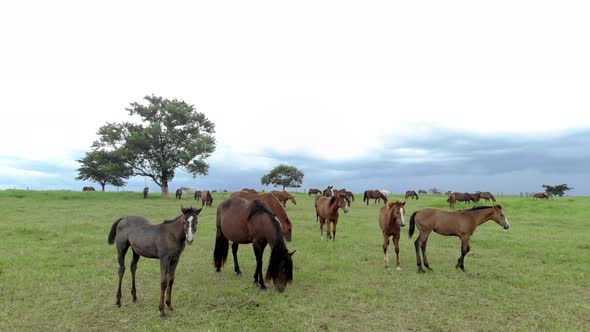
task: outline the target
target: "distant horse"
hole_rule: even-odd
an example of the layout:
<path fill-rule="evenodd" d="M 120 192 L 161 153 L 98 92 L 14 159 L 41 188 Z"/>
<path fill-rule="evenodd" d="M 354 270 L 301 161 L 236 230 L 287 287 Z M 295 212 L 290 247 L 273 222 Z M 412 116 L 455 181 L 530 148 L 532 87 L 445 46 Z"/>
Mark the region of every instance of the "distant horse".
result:
<path fill-rule="evenodd" d="M 317 196 L 315 200 L 316 216 L 316 223 L 319 219 L 322 240 L 324 239 L 323 232 L 324 223 L 326 224 L 327 230 L 326 232 L 329 239 L 335 240 L 336 226 L 338 222 L 339 214 L 338 209 L 343 209 L 344 213 L 348 213 L 349 207 L 349 199 L 343 194 L 331 197 Z M 330 232 L 330 223 L 334 224 L 332 234 Z"/>
<path fill-rule="evenodd" d="M 465 202 L 463 203 L 468 203 L 475 200 L 472 194 L 466 193 L 457 192 L 453 192 L 456 201 Z"/>
<path fill-rule="evenodd" d="M 385 267 L 387 268 L 390 262 L 389 257 L 389 238 L 393 236 L 393 240 L 396 256 L 396 264 L 397 270 L 401 270 L 400 266 L 399 251 L 400 228 L 405 226 L 404 210 L 405 202 L 395 201 L 397 202 L 391 202 L 380 208 L 380 214 L 379 221 L 383 237 L 383 247 Z"/>
<path fill-rule="evenodd" d="M 289 200 L 294 204 L 296 205 L 296 200 L 294 196 L 293 196 L 289 193 L 285 191 L 278 191 L 274 190 L 270 192 L 270 193 L 274 195 L 281 203 L 286 209 L 286 202 Z"/>
<path fill-rule="evenodd" d="M 165 291 L 166 293 L 166 303 L 169 309 L 173 311 L 171 296 L 176 267 L 186 244 L 192 244 L 196 230 L 200 209 L 188 208 L 181 207 L 182 214 L 173 220 L 169 220 L 157 225 L 151 224 L 146 218 L 139 216 L 128 216 L 116 220 L 112 226 L 108 238 L 108 244 L 116 243 L 119 267 L 119 280 L 116 298 L 116 306 L 121 307 L 121 286 L 125 268 L 125 255 L 130 246 L 134 255 L 131 262 L 132 282 L 131 294 L 133 298 L 133 303 L 137 301 L 135 281 L 135 274 L 140 256 L 160 259 L 161 280 L 160 285 L 160 301 L 159 308 L 161 317 L 166 318 L 164 303 Z"/>
<path fill-rule="evenodd" d="M 494 196 L 489 192 L 479 192 L 479 191 L 475 193 L 479 198 L 487 201 L 491 200 L 494 202 L 496 202 L 496 200 Z"/>
<path fill-rule="evenodd" d="M 216 272 L 220 272 L 227 258 L 229 249 L 229 241 L 232 241 L 232 251 L 234 262 L 234 270 L 237 275 L 241 275 L 237 256 L 238 244 L 252 243 L 257 263 L 254 275 L 254 283 L 260 285 L 261 289 L 266 289 L 265 281 L 272 279 L 276 289 L 282 292 L 293 279 L 292 273 L 293 267 L 292 258 L 293 252 L 289 254 L 281 229 L 280 223 L 264 204 L 257 200 L 251 202 L 238 197 L 231 197 L 220 204 L 217 210 L 217 229 L 214 253 L 214 264 Z M 268 243 L 271 248 L 270 258 L 265 280 L 262 278 L 263 252 Z"/>
<path fill-rule="evenodd" d="M 414 191 L 412 190 L 410 190 L 405 192 L 405 199 L 412 198 L 418 200 L 419 198 L 418 194 Z"/>
<path fill-rule="evenodd" d="M 449 190 L 448 195 L 447 202 L 449 202 L 451 208 L 454 208 L 455 206 L 456 200 L 455 193 L 450 191 Z"/>
<path fill-rule="evenodd" d="M 533 196 L 534 200 L 536 198 L 543 198 L 547 199 L 550 197 L 545 193 L 535 193 Z"/>
<path fill-rule="evenodd" d="M 175 198 L 177 199 L 181 199 L 182 197 L 182 188 L 180 188 L 176 190 L 175 194 Z"/>
<path fill-rule="evenodd" d="M 388 200 L 386 196 L 378 190 L 368 190 L 364 192 L 363 201 L 364 202 L 366 201 L 368 206 L 369 204 L 370 199 L 375 199 L 375 203 L 380 200 L 383 200 L 384 204 L 387 204 Z"/>
<path fill-rule="evenodd" d="M 201 192 L 200 190 L 196 190 L 194 193 L 194 200 L 197 200 L 201 198 Z"/>
<path fill-rule="evenodd" d="M 349 201 L 350 202 L 354 202 L 354 194 L 351 192 L 345 189 L 342 189 L 338 190 L 334 190 L 334 195 L 343 194 L 344 194 L 348 197 Z"/>
<path fill-rule="evenodd" d="M 421 189 L 418 191 L 419 192 L 417 193 L 423 195 L 421 194 L 426 195 L 429 193 L 425 190 Z"/>
<path fill-rule="evenodd" d="M 249 201 L 259 200 L 266 205 L 270 212 L 274 214 L 278 219 L 281 224 L 282 231 L 287 241 L 290 242 L 292 237 L 292 224 L 289 218 L 285 209 L 280 202 L 275 196 L 270 193 L 260 194 L 254 194 L 242 191 L 234 193 L 229 197 L 239 197 L 245 199 Z"/>
<path fill-rule="evenodd" d="M 247 192 L 255 194 L 259 193 L 255 190 L 250 188 L 244 188 L 241 191 Z"/>
<path fill-rule="evenodd" d="M 313 194 L 322 194 L 322 191 L 318 189 L 312 188 L 308 190 L 308 196 L 311 196 Z"/>
<path fill-rule="evenodd" d="M 330 197 L 334 196 L 334 193 L 333 186 L 328 186 L 327 188 L 323 190 L 322 195 L 322 196 L 326 197 Z"/>
<path fill-rule="evenodd" d="M 212 193 L 207 190 L 205 190 L 201 192 L 201 196 L 202 206 L 211 206 L 213 201 L 212 195 L 210 194 Z"/>
<path fill-rule="evenodd" d="M 83 192 L 90 191 L 95 191 L 95 188 L 91 186 L 84 186 L 83 188 Z"/>
<path fill-rule="evenodd" d="M 144 199 L 147 199 L 148 197 L 149 189 L 148 187 L 144 187 L 143 191 L 143 195 Z"/>
<path fill-rule="evenodd" d="M 461 255 L 455 267 L 464 270 L 464 257 L 470 250 L 469 241 L 477 226 L 482 224 L 489 220 L 493 220 L 505 229 L 509 229 L 509 224 L 500 205 L 493 206 L 479 206 L 464 210 L 449 211 L 433 208 L 426 208 L 416 211 L 411 216 L 410 223 L 409 235 L 411 239 L 416 226 L 419 231 L 419 236 L 414 243 L 418 268 L 418 272 L 423 273 L 422 263 L 420 257 L 420 249 L 421 249 L 425 267 L 430 269 L 426 255 L 426 247 L 429 234 L 434 230 L 436 233 L 447 236 L 457 236 L 461 238 Z"/>

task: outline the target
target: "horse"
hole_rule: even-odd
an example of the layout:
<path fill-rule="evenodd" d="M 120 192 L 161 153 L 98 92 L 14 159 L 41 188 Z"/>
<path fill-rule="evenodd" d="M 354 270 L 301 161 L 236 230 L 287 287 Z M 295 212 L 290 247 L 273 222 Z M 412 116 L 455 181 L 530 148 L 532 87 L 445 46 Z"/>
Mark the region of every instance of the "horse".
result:
<path fill-rule="evenodd" d="M 288 200 L 292 201 L 296 206 L 296 199 L 289 193 L 285 191 L 278 191 L 274 190 L 270 192 L 272 194 L 280 201 L 282 205 L 286 208 L 286 203 Z"/>
<path fill-rule="evenodd" d="M 205 190 L 201 192 L 201 195 L 202 207 L 206 205 L 207 206 L 211 206 L 213 201 L 213 199 L 210 192 L 207 190 Z"/>
<path fill-rule="evenodd" d="M 421 194 L 426 195 L 429 193 L 425 190 L 421 189 L 418 191 L 419 192 L 417 193 L 423 195 Z"/>
<path fill-rule="evenodd" d="M 308 196 L 311 196 L 313 194 L 322 194 L 322 191 L 318 189 L 312 188 L 308 190 Z"/>
<path fill-rule="evenodd" d="M 413 198 L 417 200 L 419 199 L 419 198 L 418 194 L 414 191 L 412 190 L 410 190 L 405 192 L 405 199 L 412 198 Z"/>
<path fill-rule="evenodd" d="M 94 187 L 90 186 L 84 186 L 82 190 L 84 191 L 82 192 L 91 191 L 96 191 Z"/>
<path fill-rule="evenodd" d="M 383 237 L 383 247 L 385 267 L 387 268 L 390 262 L 389 257 L 389 238 L 393 236 L 393 240 L 396 256 L 396 264 L 397 270 L 401 270 L 400 264 L 399 253 L 400 226 L 405 227 L 405 220 L 404 216 L 405 212 L 404 207 L 406 202 L 395 201 L 397 202 L 391 202 L 381 207 L 379 221 Z"/>
<path fill-rule="evenodd" d="M 244 188 L 240 191 L 242 191 L 250 193 L 256 194 L 259 193 L 255 190 L 250 188 Z"/>
<path fill-rule="evenodd" d="M 328 197 L 320 196 L 316 196 L 315 202 L 316 214 L 316 223 L 319 219 L 322 240 L 324 239 L 323 232 L 324 223 L 326 224 L 327 230 L 326 232 L 329 239 L 335 240 L 336 226 L 338 222 L 339 214 L 338 209 L 343 209 L 344 213 L 348 213 L 349 207 L 349 201 L 345 194 L 339 194 L 341 195 Z M 334 224 L 332 234 L 330 234 L 330 223 Z"/>
<path fill-rule="evenodd" d="M 448 195 L 447 202 L 449 202 L 451 208 L 454 208 L 455 206 L 456 200 L 455 193 L 454 193 L 450 191 L 449 190 Z"/>
<path fill-rule="evenodd" d="M 535 193 L 533 196 L 534 200 L 536 198 L 543 198 L 547 199 L 550 197 L 547 194 L 543 193 Z"/>
<path fill-rule="evenodd" d="M 144 187 L 143 191 L 143 195 L 144 199 L 147 199 L 148 197 L 149 189 L 148 187 Z"/>
<path fill-rule="evenodd" d="M 349 203 L 352 202 L 354 202 L 354 194 L 352 192 L 348 191 L 345 189 L 342 189 L 338 190 L 334 190 L 334 195 L 343 194 L 344 194 L 348 197 L 349 201 Z"/>
<path fill-rule="evenodd" d="M 474 196 L 468 193 L 453 192 L 454 196 L 456 201 L 465 202 L 463 203 L 468 203 L 472 201 L 474 201 Z"/>
<path fill-rule="evenodd" d="M 326 197 L 330 197 L 334 196 L 334 193 L 333 186 L 328 186 L 327 188 L 322 191 L 322 196 Z"/>
<path fill-rule="evenodd" d="M 294 252 L 289 253 L 279 222 L 265 204 L 258 200 L 248 201 L 239 197 L 231 197 L 220 204 L 217 210 L 216 235 L 215 247 L 213 252 L 214 264 L 216 272 L 221 272 L 221 268 L 227 259 L 229 247 L 229 241 L 232 241 L 232 251 L 234 263 L 234 270 L 237 276 L 242 274 L 239 267 L 237 251 L 238 245 L 252 243 L 257 262 L 254 276 L 254 283 L 259 285 L 262 290 L 266 289 L 265 283 L 272 279 L 275 288 L 281 293 L 293 279 L 293 267 L 292 256 Z M 262 278 L 263 252 L 268 243 L 272 249 L 265 279 Z"/>
<path fill-rule="evenodd" d="M 201 198 L 201 191 L 197 190 L 194 193 L 194 200 L 197 200 Z"/>
<path fill-rule="evenodd" d="M 417 226 L 420 234 L 414 243 L 416 254 L 416 259 L 419 273 L 424 273 L 420 256 L 420 249 L 421 249 L 425 267 L 430 270 L 426 254 L 426 247 L 429 235 L 432 231 L 445 236 L 458 236 L 461 240 L 461 255 L 455 267 L 464 271 L 464 257 L 470 250 L 469 241 L 477 226 L 482 224 L 489 220 L 493 220 L 506 230 L 510 227 L 509 223 L 500 205 L 495 205 L 491 206 L 478 206 L 463 210 L 449 211 L 433 208 L 425 208 L 417 211 L 412 214 L 410 220 L 409 237 L 411 238 Z"/>
<path fill-rule="evenodd" d="M 284 208 L 277 198 L 273 195 L 269 193 L 261 194 L 254 194 L 242 191 L 234 193 L 229 197 L 239 197 L 245 199 L 249 201 L 259 200 L 266 205 L 270 212 L 274 214 L 278 219 L 281 224 L 282 231 L 287 241 L 290 242 L 292 237 L 292 224 Z"/>
<path fill-rule="evenodd" d="M 489 192 L 479 192 L 479 191 L 474 194 L 476 195 L 481 199 L 483 199 L 487 201 L 491 200 L 494 202 L 496 202 L 496 200 L 494 196 Z"/>
<path fill-rule="evenodd" d="M 176 190 L 175 194 L 175 198 L 178 199 L 182 199 L 182 188 L 180 188 Z"/>
<path fill-rule="evenodd" d="M 130 246 L 134 255 L 131 262 L 132 282 L 131 292 L 134 304 L 137 300 L 135 282 L 135 275 L 138 261 L 141 256 L 149 258 L 160 258 L 160 270 L 161 274 L 159 311 L 162 318 L 167 319 L 164 305 L 165 291 L 166 293 L 166 303 L 170 311 L 174 310 L 171 297 L 176 267 L 187 242 L 190 246 L 194 240 L 198 221 L 198 216 L 202 209 L 187 208 L 181 207 L 182 214 L 174 219 L 165 221 L 161 224 L 155 225 L 150 223 L 144 216 L 129 216 L 120 218 L 113 223 L 108 238 L 108 244 L 116 244 L 118 254 L 119 272 L 119 280 L 116 301 L 117 308 L 121 306 L 121 286 L 125 268 L 125 256 Z"/>
<path fill-rule="evenodd" d="M 384 204 L 387 204 L 388 200 L 386 196 L 378 190 L 368 190 L 364 192 L 363 201 L 364 202 L 366 201 L 368 206 L 369 204 L 370 199 L 375 199 L 375 203 L 381 199 L 384 201 Z"/>

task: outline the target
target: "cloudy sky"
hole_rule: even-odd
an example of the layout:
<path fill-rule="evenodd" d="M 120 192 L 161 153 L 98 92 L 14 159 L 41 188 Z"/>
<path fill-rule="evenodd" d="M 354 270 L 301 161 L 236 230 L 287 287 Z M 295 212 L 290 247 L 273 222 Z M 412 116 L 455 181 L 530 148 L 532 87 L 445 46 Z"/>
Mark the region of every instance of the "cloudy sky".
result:
<path fill-rule="evenodd" d="M 79 160 L 95 141 L 98 128 L 108 122 L 127 121 L 125 107 L 149 94 L 186 100 L 216 124 L 217 150 L 210 160 L 209 176 L 195 178 L 179 172 L 170 185 L 233 190 L 250 187 L 263 189 L 258 179 L 279 163 L 291 164 L 305 171 L 303 188 L 333 185 L 356 191 L 377 188 L 399 192 L 436 187 L 458 191 L 484 190 L 508 193 L 542 191 L 541 184 L 569 184 L 573 195 L 590 195 L 590 42 L 590 4 L 586 1 L 508 1 L 487 2 L 463 1 L 330 1 L 209 1 L 205 2 L 157 1 L 21 1 L 0 3 L 0 86 L 2 123 L 0 134 L 0 188 L 76 189 L 91 183 L 75 181 Z M 144 187 L 144 178 L 133 178 L 126 189 L 138 190 Z M 158 187 L 147 181 L 153 191 Z"/>

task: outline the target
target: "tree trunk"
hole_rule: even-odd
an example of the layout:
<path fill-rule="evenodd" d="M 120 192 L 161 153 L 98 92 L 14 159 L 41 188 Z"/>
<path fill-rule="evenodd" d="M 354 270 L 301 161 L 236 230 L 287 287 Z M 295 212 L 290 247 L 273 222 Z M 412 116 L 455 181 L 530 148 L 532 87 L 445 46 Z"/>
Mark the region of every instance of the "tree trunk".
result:
<path fill-rule="evenodd" d="M 100 183 L 102 187 L 102 192 L 105 192 L 105 187 L 106 183 Z"/>
<path fill-rule="evenodd" d="M 168 192 L 169 194 L 168 185 L 168 180 L 166 179 L 162 179 L 162 187 L 161 185 L 162 192 L 162 196 L 164 199 L 168 199 Z"/>
<path fill-rule="evenodd" d="M 282 190 L 285 191 L 285 186 L 284 184 Z"/>

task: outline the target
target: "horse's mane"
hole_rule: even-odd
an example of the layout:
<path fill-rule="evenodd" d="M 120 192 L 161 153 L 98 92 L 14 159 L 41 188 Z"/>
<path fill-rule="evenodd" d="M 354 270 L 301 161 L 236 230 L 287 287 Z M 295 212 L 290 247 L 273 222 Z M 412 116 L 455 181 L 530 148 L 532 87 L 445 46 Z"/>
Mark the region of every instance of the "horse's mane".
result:
<path fill-rule="evenodd" d="M 293 278 L 292 277 L 292 261 L 285 242 L 284 238 L 281 233 L 276 239 L 272 245 L 272 248 L 269 263 L 265 277 L 265 281 L 269 282 L 269 280 L 278 276 L 279 272 L 280 262 L 284 259 L 290 262 L 291 267 L 287 269 L 287 277 L 290 282 Z"/>
<path fill-rule="evenodd" d="M 502 209 L 502 206 L 498 204 L 494 206 L 475 206 L 471 208 L 467 209 L 462 210 L 464 211 L 472 211 L 496 207 L 497 208 Z"/>
<path fill-rule="evenodd" d="M 331 196 L 329 203 L 329 205 L 333 205 L 336 200 L 337 200 L 337 196 Z"/>
<path fill-rule="evenodd" d="M 184 214 L 182 214 L 177 217 L 173 219 L 167 220 L 165 220 L 161 223 L 164 224 L 171 224 L 179 220 L 183 215 Z"/>
<path fill-rule="evenodd" d="M 248 220 L 257 215 L 263 213 L 267 214 L 270 218 L 271 222 L 275 228 L 276 231 L 280 236 L 282 239 L 282 232 L 280 223 L 276 218 L 275 214 L 272 213 L 264 203 L 257 199 L 251 202 L 250 212 L 248 218 Z"/>

